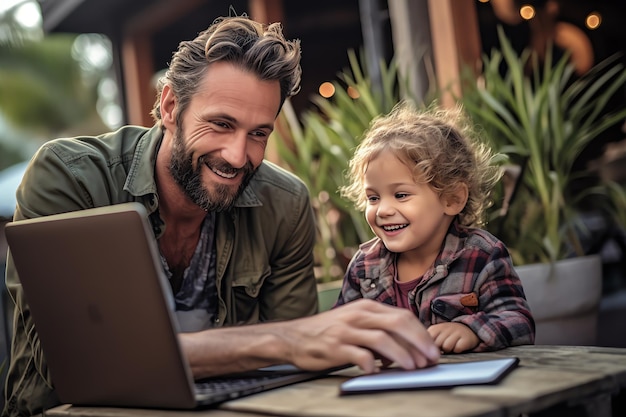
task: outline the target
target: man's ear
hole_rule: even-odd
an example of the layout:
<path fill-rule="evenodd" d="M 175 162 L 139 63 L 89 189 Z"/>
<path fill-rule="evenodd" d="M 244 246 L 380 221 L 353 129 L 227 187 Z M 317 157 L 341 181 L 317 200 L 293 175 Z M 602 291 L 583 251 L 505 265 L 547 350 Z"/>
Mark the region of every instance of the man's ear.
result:
<path fill-rule="evenodd" d="M 467 202 L 468 198 L 468 186 L 464 183 L 459 183 L 451 194 L 442 197 L 445 209 L 444 208 L 444 213 L 451 216 L 455 216 L 461 212 L 465 206 Z"/>
<path fill-rule="evenodd" d="M 177 102 L 176 97 L 173 91 L 169 85 L 165 84 L 162 91 L 160 99 L 160 105 L 161 119 L 164 126 L 169 130 L 175 130 L 176 126 L 176 118 Z"/>

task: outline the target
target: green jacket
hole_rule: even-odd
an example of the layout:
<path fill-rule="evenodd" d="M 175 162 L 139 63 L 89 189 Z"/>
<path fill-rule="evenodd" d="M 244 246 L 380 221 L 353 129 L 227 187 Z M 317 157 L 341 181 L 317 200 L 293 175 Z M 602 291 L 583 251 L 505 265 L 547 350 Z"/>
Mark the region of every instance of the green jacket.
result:
<path fill-rule="evenodd" d="M 246 189 L 229 212 L 218 213 L 216 218 L 217 280 L 219 303 L 219 326 L 290 319 L 317 313 L 317 295 L 313 267 L 313 248 L 315 241 L 315 224 L 307 188 L 298 178 L 265 160 Z M 31 162 L 17 193 L 15 220 L 133 201 L 142 203 L 150 214 L 156 237 L 160 237 L 166 227 L 156 212 L 159 202 L 154 175 L 155 160 L 162 138 L 162 132 L 157 126 L 150 129 L 128 125 L 117 131 L 97 137 L 83 137 L 50 141 L 43 145 Z M 15 304 L 13 343 L 6 387 L 6 403 L 3 415 L 22 415 L 35 414 L 58 403 L 19 280 L 9 252 L 7 263 L 7 286 Z"/>

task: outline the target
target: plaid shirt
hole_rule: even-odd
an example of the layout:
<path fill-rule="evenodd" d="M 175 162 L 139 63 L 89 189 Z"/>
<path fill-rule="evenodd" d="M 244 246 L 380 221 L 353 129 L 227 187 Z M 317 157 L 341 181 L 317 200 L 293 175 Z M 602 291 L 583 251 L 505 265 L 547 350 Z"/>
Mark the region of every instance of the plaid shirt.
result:
<path fill-rule="evenodd" d="M 409 294 L 409 303 L 425 326 L 445 322 L 458 322 L 469 326 L 480 339 L 480 343 L 473 351 L 497 350 L 510 346 L 534 343 L 535 325 L 518 276 L 514 269 L 508 251 L 503 243 L 484 230 L 462 227 L 455 221 L 450 227 L 442 249 L 432 268 L 425 273 L 424 277 Z M 391 305 L 398 305 L 394 283 L 396 254 L 387 250 L 380 238 L 374 238 L 360 246 L 348 267 L 336 306 L 361 298 L 367 298 Z"/>

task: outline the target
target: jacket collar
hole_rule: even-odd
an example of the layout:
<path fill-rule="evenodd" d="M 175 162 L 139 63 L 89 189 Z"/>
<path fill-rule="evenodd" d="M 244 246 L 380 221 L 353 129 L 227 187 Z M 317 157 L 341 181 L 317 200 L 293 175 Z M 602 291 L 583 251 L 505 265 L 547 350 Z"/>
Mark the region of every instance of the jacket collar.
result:
<path fill-rule="evenodd" d="M 137 143 L 133 158 L 125 184 L 124 189 L 134 196 L 138 197 L 151 194 L 156 196 L 157 190 L 155 176 L 155 169 L 156 157 L 163 138 L 161 127 L 155 126 L 143 133 Z"/>

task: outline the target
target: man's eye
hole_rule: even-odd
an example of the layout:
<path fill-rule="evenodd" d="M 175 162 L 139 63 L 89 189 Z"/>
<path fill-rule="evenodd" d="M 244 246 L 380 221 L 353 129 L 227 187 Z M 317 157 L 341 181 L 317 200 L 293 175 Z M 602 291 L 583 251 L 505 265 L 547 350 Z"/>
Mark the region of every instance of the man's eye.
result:
<path fill-rule="evenodd" d="M 211 123 L 220 128 L 226 129 L 230 127 L 228 123 L 219 121 L 212 121 Z"/>

